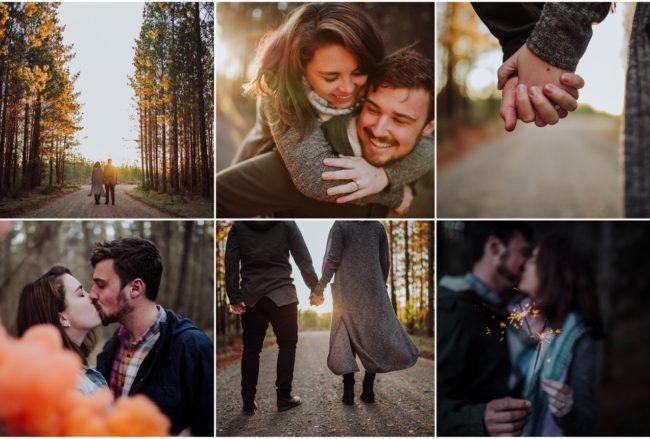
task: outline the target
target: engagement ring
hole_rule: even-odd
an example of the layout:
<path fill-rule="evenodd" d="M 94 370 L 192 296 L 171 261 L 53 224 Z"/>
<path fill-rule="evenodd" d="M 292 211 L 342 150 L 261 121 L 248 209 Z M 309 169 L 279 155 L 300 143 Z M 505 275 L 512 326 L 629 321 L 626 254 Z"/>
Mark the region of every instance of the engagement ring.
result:
<path fill-rule="evenodd" d="M 352 181 L 355 183 L 355 184 L 357 188 L 356 191 L 357 189 L 357 191 L 361 189 L 359 183 L 355 180 Z"/>

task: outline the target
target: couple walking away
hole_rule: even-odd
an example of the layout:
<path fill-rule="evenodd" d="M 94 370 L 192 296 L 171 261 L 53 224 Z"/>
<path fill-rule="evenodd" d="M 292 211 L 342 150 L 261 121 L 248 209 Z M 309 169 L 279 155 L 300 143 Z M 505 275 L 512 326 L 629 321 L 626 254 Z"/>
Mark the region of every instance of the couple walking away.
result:
<path fill-rule="evenodd" d="M 595 340 L 603 336 L 603 332 L 593 278 L 585 264 L 566 241 L 554 235 L 543 237 L 533 251 L 532 231 L 526 224 L 502 222 L 495 224 L 476 226 L 482 228 L 473 241 L 474 267 L 463 277 L 444 276 L 439 282 L 437 302 L 438 330 L 437 409 L 439 434 L 446 436 L 520 436 L 593 436 L 596 418 L 595 390 L 596 358 Z"/>
<path fill-rule="evenodd" d="M 105 195 L 106 199 L 105 204 L 108 205 L 112 197 L 112 205 L 115 205 L 115 187 L 117 184 L 117 168 L 112 165 L 112 159 L 108 159 L 107 164 L 102 171 L 100 162 L 95 162 L 92 169 L 91 182 L 91 190 L 89 194 L 94 196 L 95 202 L 96 205 L 100 204 L 100 198 Z"/>
<path fill-rule="evenodd" d="M 52 324 L 59 330 L 65 347 L 79 355 L 85 365 L 79 380 L 79 391 L 90 395 L 100 387 L 109 387 L 115 398 L 128 395 L 143 394 L 153 401 L 170 420 L 172 434 L 184 433 L 201 436 L 214 435 L 213 412 L 214 347 L 210 339 L 189 320 L 155 303 L 159 288 L 163 267 L 161 256 L 152 242 L 136 237 L 95 244 L 90 260 L 94 270 L 92 285 L 89 293 L 65 266 L 54 266 L 46 273 L 24 287 L 20 297 L 16 324 L 19 337 L 36 324 Z M 88 360 L 95 344 L 94 329 L 114 322 L 120 323 L 120 327 L 106 343 L 97 357 L 97 369 L 91 367 Z"/>
<path fill-rule="evenodd" d="M 581 77 L 573 73 L 590 42 L 593 24 L 603 21 L 615 8 L 615 2 L 548 2 L 539 3 L 473 3 L 474 8 L 491 33 L 497 37 L 503 49 L 504 61 L 498 72 L 499 88 L 504 91 L 501 112 L 507 130 L 514 129 L 517 119 L 527 122 L 534 121 L 537 126 L 556 123 L 577 107 L 578 90 L 585 85 Z M 624 168 L 625 216 L 630 217 L 650 217 L 650 156 L 647 152 L 650 135 L 650 29 L 650 3 L 637 2 L 628 6 L 635 8 L 630 34 L 626 90 L 624 140 Z M 611 59 L 619 54 L 606 54 Z"/>
<path fill-rule="evenodd" d="M 291 275 L 290 253 L 294 259 L 307 286 L 311 289 L 310 304 L 319 305 L 323 303 L 324 289 L 335 274 L 335 281 L 332 285 L 333 309 L 327 365 L 334 374 L 343 376 L 342 402 L 347 405 L 354 405 L 354 374 L 359 371 L 356 359 L 358 357 L 365 370 L 361 399 L 367 403 L 375 403 L 374 382 L 376 374 L 409 368 L 416 363 L 419 352 L 396 317 L 387 294 L 386 283 L 390 268 L 390 257 L 386 232 L 378 221 L 337 221 L 330 231 L 321 279 L 317 278 L 307 247 L 297 226 L 294 221 L 237 221 L 229 232 L 226 248 L 226 285 L 232 311 L 241 315 L 244 349 L 241 363 L 243 415 L 253 415 L 258 408 L 255 400 L 259 366 L 259 357 L 269 322 L 276 336 L 279 348 L 277 364 L 277 407 L 279 411 L 288 410 L 302 404 L 300 398 L 291 394 L 296 347 L 298 341 L 297 296 Z"/>
<path fill-rule="evenodd" d="M 362 8 L 348 3 L 306 3 L 294 9 L 281 26 L 266 35 L 259 47 L 255 77 L 246 87 L 257 97 L 257 116 L 255 125 L 239 147 L 231 167 L 217 174 L 217 217 L 236 218 L 274 215 L 283 218 L 317 217 L 379 218 L 388 216 L 389 210 L 401 215 L 407 214 L 413 200 L 415 182 L 434 167 L 435 151 L 432 134 L 434 129 L 434 64 L 409 46 L 387 55 L 380 27 Z M 433 4 L 422 4 L 428 8 L 433 15 Z"/>

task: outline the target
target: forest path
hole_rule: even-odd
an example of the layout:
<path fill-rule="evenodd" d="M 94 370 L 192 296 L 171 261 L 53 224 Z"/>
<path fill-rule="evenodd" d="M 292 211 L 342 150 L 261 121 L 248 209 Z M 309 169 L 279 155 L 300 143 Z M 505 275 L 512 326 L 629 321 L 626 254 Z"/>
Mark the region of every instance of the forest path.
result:
<path fill-rule="evenodd" d="M 575 115 L 561 121 L 557 125 L 540 129 L 534 125 L 519 123 L 515 131 L 490 141 L 462 159 L 439 170 L 438 177 L 438 217 L 443 218 L 505 218 L 546 217 L 551 218 L 620 217 L 622 213 L 622 177 L 619 165 L 619 147 L 614 139 L 617 133 L 616 122 L 613 118 Z"/>
<path fill-rule="evenodd" d="M 90 185 L 82 185 L 79 190 L 55 200 L 45 206 L 23 215 L 26 218 L 171 218 L 170 215 L 134 199 L 125 193 L 136 185 L 124 184 L 118 184 L 115 188 L 115 205 L 105 205 L 105 197 L 100 198 L 100 205 L 95 205 L 94 197 L 87 195 L 90 191 Z"/>
<path fill-rule="evenodd" d="M 217 376 L 217 436 L 399 436 L 434 436 L 434 361 L 420 358 L 414 367 L 406 370 L 377 375 L 375 386 L 376 404 L 366 404 L 359 399 L 363 373 L 356 374 L 355 405 L 349 406 L 341 404 L 342 379 L 329 371 L 326 364 L 330 332 L 300 332 L 297 350 L 292 393 L 303 400 L 302 406 L 280 413 L 276 410 L 275 389 L 277 346 L 266 348 L 261 354 L 259 379 L 256 399 L 259 409 L 254 416 L 248 417 L 241 414 L 240 378 L 240 363 L 222 369 Z"/>

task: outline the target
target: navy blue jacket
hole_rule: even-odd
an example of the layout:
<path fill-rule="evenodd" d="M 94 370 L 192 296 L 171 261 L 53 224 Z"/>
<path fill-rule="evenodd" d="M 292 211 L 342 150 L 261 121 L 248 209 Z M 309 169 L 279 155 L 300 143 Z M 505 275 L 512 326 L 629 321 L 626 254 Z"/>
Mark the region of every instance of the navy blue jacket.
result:
<path fill-rule="evenodd" d="M 176 435 L 189 426 L 194 436 L 214 436 L 214 376 L 215 370 L 213 342 L 189 320 L 166 309 L 167 321 L 160 324 L 161 335 L 151 351 L 144 360 L 138 371 L 128 395 L 143 394 L 152 400 L 171 421 L 171 433 Z M 97 368 L 109 383 L 112 364 L 120 346 L 116 332 L 106 343 L 97 358 Z"/>

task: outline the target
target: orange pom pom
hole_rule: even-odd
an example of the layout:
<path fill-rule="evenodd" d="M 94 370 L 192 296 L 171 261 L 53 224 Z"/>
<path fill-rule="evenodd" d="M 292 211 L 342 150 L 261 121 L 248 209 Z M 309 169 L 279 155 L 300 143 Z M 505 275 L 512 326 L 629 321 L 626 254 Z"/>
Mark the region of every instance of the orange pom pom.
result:
<path fill-rule="evenodd" d="M 23 335 L 22 339 L 27 343 L 37 343 L 43 347 L 48 352 L 54 352 L 63 348 L 63 343 L 60 332 L 53 325 L 47 324 L 40 324 L 29 328 Z"/>
<path fill-rule="evenodd" d="M 131 397 L 118 399 L 113 410 L 109 415 L 108 420 L 108 424 L 111 434 L 115 436 L 164 436 L 168 434 L 170 426 L 170 422 L 165 415 L 163 415 L 159 408 L 143 395 L 136 395 Z"/>

